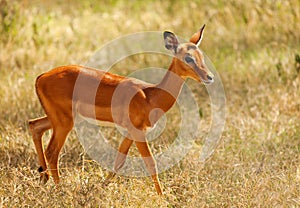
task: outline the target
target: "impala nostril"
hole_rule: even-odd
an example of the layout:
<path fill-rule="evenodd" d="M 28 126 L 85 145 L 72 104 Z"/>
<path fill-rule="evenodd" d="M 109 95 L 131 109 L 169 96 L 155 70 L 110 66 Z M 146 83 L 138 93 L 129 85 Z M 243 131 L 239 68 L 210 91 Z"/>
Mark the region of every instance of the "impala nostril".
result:
<path fill-rule="evenodd" d="M 210 76 L 208 74 L 207 77 L 209 81 L 210 79 L 210 81 L 214 79 Z"/>

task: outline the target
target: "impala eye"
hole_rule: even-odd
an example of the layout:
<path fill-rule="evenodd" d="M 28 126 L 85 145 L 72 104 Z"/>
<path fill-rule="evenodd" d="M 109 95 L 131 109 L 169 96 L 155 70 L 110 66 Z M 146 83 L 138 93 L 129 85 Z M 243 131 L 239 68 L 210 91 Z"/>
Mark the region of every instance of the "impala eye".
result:
<path fill-rule="evenodd" d="M 185 62 L 188 63 L 194 63 L 194 59 L 189 56 L 185 56 Z"/>

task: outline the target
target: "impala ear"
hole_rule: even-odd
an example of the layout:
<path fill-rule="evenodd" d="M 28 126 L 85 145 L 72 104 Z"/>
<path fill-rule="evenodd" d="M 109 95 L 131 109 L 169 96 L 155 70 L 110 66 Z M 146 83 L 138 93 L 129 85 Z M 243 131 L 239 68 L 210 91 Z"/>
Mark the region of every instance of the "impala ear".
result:
<path fill-rule="evenodd" d="M 194 34 L 193 35 L 190 39 L 190 42 L 194 43 L 194 45 L 195 43 L 198 48 L 202 40 L 205 26 L 205 23 L 200 29 L 199 31 Z"/>
<path fill-rule="evenodd" d="M 176 53 L 177 48 L 179 44 L 179 42 L 175 34 L 171 32 L 167 31 L 165 31 L 163 35 L 164 37 L 165 47 L 169 50 L 170 50 L 174 53 Z"/>

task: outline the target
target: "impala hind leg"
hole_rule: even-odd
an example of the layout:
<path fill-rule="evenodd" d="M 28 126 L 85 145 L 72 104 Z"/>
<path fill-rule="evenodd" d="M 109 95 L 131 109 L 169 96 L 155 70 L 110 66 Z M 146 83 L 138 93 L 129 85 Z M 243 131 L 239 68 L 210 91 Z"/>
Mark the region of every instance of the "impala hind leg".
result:
<path fill-rule="evenodd" d="M 118 170 L 120 170 L 123 166 L 126 160 L 127 155 L 130 147 L 132 145 L 133 141 L 127 138 L 124 138 L 124 139 L 120 145 L 118 151 L 115 161 L 114 166 L 114 172 L 110 172 L 108 176 L 106 178 L 104 182 L 104 185 L 107 185 L 110 181 L 116 174 Z"/>
<path fill-rule="evenodd" d="M 43 117 L 35 119 L 29 121 L 29 129 L 32 135 L 35 148 L 37 153 L 40 166 L 38 170 L 40 173 L 40 180 L 42 183 L 46 183 L 47 182 L 49 178 L 49 174 L 47 172 L 47 165 L 45 159 L 43 143 L 42 137 L 44 132 L 52 128 L 51 124 L 47 116 Z"/>
<path fill-rule="evenodd" d="M 59 182 L 59 172 L 58 159 L 60 151 L 65 142 L 66 138 L 68 134 L 71 130 L 73 126 L 73 124 L 72 120 L 68 121 L 64 121 L 64 124 L 61 124 L 57 126 L 53 126 L 53 133 L 49 143 L 45 152 L 45 154 L 47 161 L 49 165 L 50 171 L 54 181 L 57 185 Z"/>
<path fill-rule="evenodd" d="M 162 194 L 162 190 L 161 187 L 157 173 L 157 168 L 155 160 L 150 150 L 147 142 L 141 142 L 135 141 L 135 143 L 140 153 L 143 158 L 144 162 L 145 163 L 149 173 L 150 173 L 155 186 L 155 188 L 158 194 L 160 195 Z"/>

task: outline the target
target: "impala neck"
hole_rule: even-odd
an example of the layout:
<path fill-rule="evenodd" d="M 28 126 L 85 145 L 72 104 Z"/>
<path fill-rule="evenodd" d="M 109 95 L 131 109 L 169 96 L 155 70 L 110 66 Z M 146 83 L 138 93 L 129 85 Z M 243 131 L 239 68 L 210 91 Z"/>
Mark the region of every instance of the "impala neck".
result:
<path fill-rule="evenodd" d="M 184 78 L 180 76 L 176 69 L 179 67 L 176 58 L 174 58 L 166 74 L 160 83 L 156 85 L 156 89 L 157 91 L 155 94 L 156 99 L 155 100 L 158 105 L 157 107 L 161 108 L 162 110 L 166 112 L 167 111 L 172 107 L 176 100 L 182 88 L 184 82 Z"/>

